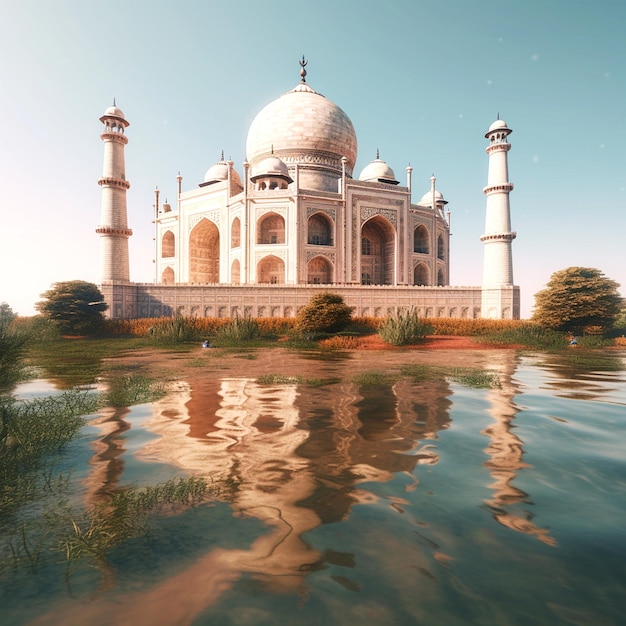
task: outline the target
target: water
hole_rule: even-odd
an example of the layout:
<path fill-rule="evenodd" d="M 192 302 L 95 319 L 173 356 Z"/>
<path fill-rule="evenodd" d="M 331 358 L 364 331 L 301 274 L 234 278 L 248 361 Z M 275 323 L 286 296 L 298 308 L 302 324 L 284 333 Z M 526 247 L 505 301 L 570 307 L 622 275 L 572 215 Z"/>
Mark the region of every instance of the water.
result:
<path fill-rule="evenodd" d="M 257 384 L 253 377 L 213 375 L 180 382 L 177 390 L 155 404 L 105 411 L 90 422 L 74 451 L 77 461 L 75 486 L 85 504 L 96 502 L 103 492 L 131 484 L 152 484 L 176 476 L 198 475 L 235 481 L 239 488 L 228 498 L 159 520 L 148 535 L 127 542 L 110 552 L 106 564 L 81 564 L 67 578 L 61 565 L 18 575 L 0 595 L 2 624 L 307 625 L 526 625 L 530 624 L 623 625 L 626 601 L 626 373 L 573 366 L 544 355 L 517 356 L 511 352 L 497 352 L 490 366 L 501 374 L 502 389 L 470 389 L 444 380 L 415 384 L 403 379 L 392 388 L 357 388 L 351 381 L 351 358 L 326 363 L 306 361 L 307 375 L 337 375 L 343 382 L 323 387 Z"/>

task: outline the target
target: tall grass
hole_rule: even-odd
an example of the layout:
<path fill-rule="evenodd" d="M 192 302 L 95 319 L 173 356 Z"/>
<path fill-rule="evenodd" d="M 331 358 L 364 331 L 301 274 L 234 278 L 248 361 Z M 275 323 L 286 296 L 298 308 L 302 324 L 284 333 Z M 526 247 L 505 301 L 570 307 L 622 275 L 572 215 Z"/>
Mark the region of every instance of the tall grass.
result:
<path fill-rule="evenodd" d="M 40 398 L 22 402 L 7 398 L 0 402 L 0 519 L 3 512 L 34 498 L 49 484 L 50 469 L 54 464 L 54 459 L 63 447 L 73 439 L 85 423 L 84 415 L 95 412 L 100 404 L 96 394 L 73 390 L 54 397 Z"/>
<path fill-rule="evenodd" d="M 256 319 L 248 318 L 235 318 L 231 321 L 217 330 L 214 337 L 214 342 L 219 346 L 232 346 L 251 342 L 261 337 L 261 329 Z"/>
<path fill-rule="evenodd" d="M 427 335 L 433 332 L 432 327 L 428 324 L 422 321 L 418 316 L 417 312 L 415 309 L 405 312 L 399 311 L 399 312 L 386 318 L 378 332 L 383 340 L 387 343 L 393 345 L 405 345 L 414 344 L 425 339 Z"/>

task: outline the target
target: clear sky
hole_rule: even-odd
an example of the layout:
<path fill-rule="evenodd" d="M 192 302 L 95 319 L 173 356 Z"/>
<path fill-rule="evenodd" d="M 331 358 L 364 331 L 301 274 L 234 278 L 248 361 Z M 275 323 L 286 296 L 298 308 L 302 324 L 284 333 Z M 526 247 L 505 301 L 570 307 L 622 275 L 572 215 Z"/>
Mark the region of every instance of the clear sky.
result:
<path fill-rule="evenodd" d="M 0 268 L 0 299 L 21 315 L 33 315 L 35 302 L 54 282 L 77 279 L 98 283 L 100 198 L 103 150 L 99 117 L 114 99 L 130 122 L 126 152 L 130 238 L 131 281 L 154 281 L 153 188 L 160 187 L 162 200 L 175 201 L 177 172 L 183 176 L 183 190 L 195 187 L 224 151 L 241 174 L 248 126 L 261 108 L 298 84 L 301 55 L 309 59 L 307 83 L 341 107 L 353 121 L 360 142 L 355 176 L 379 153 L 406 185 L 406 166 L 412 165 L 414 203 L 428 190 L 433 173 L 451 211 L 451 285 L 481 285 L 487 161 L 485 133 L 498 114 L 512 128 L 509 172 L 515 188 L 511 195 L 515 283 L 522 288 L 522 317 L 530 317 L 535 293 L 544 287 L 553 272 L 574 265 L 597 268 L 626 287 L 626 3 L 613 0 L 317 0 L 303 4 L 285 0 L 0 0 Z"/>

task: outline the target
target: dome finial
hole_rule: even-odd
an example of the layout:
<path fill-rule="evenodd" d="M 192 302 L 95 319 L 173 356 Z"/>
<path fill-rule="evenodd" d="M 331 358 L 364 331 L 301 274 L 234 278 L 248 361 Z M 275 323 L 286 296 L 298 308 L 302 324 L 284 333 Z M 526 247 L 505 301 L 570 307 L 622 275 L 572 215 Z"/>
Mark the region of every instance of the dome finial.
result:
<path fill-rule="evenodd" d="M 222 148 L 221 155 L 221 159 L 220 159 L 222 163 L 224 160 L 224 151 Z"/>
<path fill-rule="evenodd" d="M 376 160 L 379 160 L 380 158 L 379 154 L 379 150 L 377 147 L 376 154 Z"/>
<path fill-rule="evenodd" d="M 306 73 L 305 66 L 307 65 L 308 61 L 306 61 L 304 55 L 303 55 L 301 61 L 300 59 L 299 63 L 301 67 L 300 74 L 302 83 L 306 83 L 306 77 L 307 71 Z"/>

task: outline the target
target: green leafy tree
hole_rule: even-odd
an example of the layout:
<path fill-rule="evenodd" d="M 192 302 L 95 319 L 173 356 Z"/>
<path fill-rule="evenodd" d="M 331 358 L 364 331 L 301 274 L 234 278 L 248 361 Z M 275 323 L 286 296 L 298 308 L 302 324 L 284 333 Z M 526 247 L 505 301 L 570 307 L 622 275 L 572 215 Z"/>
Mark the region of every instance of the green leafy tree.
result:
<path fill-rule="evenodd" d="M 607 277 L 599 269 L 582 267 L 570 267 L 553 273 L 546 287 L 535 295 L 535 309 L 533 315 L 534 321 L 546 328 L 580 334 L 592 327 L 605 331 L 612 327 L 619 315 L 622 302 L 618 289 L 620 285 Z"/>
<path fill-rule="evenodd" d="M 24 368 L 23 359 L 27 338 L 25 334 L 17 331 L 12 323 L 16 317 L 16 315 L 7 303 L 0 303 L 0 391 L 19 380 L 22 375 Z"/>
<path fill-rule="evenodd" d="M 346 305 L 341 295 L 330 292 L 321 292 L 316 294 L 310 299 L 308 304 L 299 311 L 296 320 L 296 329 L 303 333 L 328 332 L 334 332 L 340 330 L 349 323 L 354 308 Z"/>
<path fill-rule="evenodd" d="M 57 325 L 62 333 L 75 335 L 94 334 L 102 329 L 104 322 L 103 312 L 108 308 L 103 295 L 95 284 L 78 280 L 53 283 L 53 288 L 40 295 L 46 300 L 36 303 L 36 308 L 44 317 Z"/>

